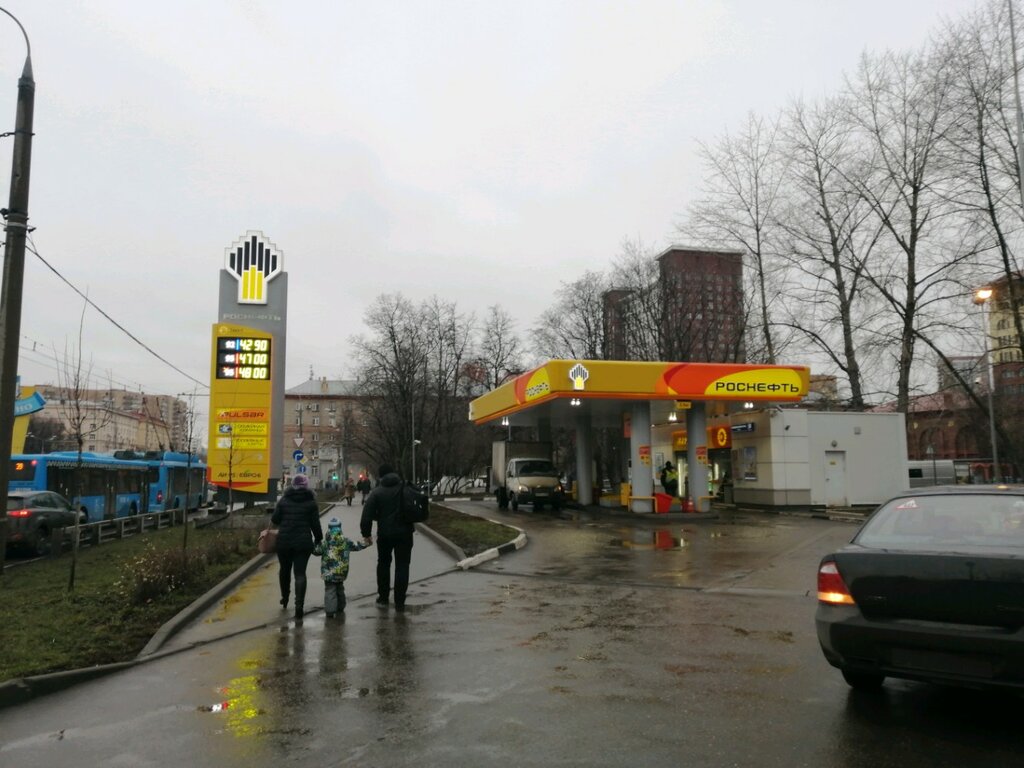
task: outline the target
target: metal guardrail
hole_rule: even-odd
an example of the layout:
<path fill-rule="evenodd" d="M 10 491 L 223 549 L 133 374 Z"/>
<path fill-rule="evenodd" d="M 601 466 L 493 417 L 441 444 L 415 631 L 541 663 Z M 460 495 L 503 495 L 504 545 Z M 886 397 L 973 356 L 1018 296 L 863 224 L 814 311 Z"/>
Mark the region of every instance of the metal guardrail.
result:
<path fill-rule="evenodd" d="M 194 512 L 188 513 L 181 509 L 164 511 L 117 518 L 79 525 L 79 546 L 96 546 L 113 541 L 144 534 L 148 531 L 153 531 L 184 524 L 186 520 L 194 518 L 198 513 Z M 74 527 L 54 529 L 51 533 L 51 554 L 56 555 L 60 553 L 65 542 L 73 542 Z"/>

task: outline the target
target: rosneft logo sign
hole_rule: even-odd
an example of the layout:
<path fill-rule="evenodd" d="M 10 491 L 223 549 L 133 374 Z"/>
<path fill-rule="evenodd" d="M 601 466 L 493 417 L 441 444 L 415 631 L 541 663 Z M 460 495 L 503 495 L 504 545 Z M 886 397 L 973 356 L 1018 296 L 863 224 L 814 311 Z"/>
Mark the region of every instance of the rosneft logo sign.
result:
<path fill-rule="evenodd" d="M 267 304 L 267 284 L 283 270 L 283 254 L 260 231 L 250 231 L 226 250 L 225 270 L 234 276 L 238 282 L 237 303 L 242 304 Z"/>
<path fill-rule="evenodd" d="M 808 385 L 808 369 L 804 367 L 772 366 L 745 366 L 722 364 L 681 363 L 667 367 L 662 375 L 661 381 L 654 389 L 660 394 L 674 395 L 677 399 L 746 400 L 796 400 L 806 394 Z"/>
<path fill-rule="evenodd" d="M 801 395 L 804 387 L 797 371 L 786 369 L 761 369 L 759 370 L 739 372 L 721 377 L 711 382 L 704 391 L 706 395 L 714 397 L 772 396 L 789 397 Z"/>
<path fill-rule="evenodd" d="M 515 382 L 516 398 L 519 403 L 527 403 L 547 396 L 552 393 L 549 375 L 546 368 L 542 367 L 520 377 Z"/>

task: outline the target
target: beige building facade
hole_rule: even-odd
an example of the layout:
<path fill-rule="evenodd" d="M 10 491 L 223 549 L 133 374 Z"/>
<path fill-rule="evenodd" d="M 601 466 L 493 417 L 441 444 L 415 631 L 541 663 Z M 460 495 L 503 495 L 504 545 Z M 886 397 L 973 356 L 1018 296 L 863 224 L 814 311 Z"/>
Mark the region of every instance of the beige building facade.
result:
<path fill-rule="evenodd" d="M 188 405 L 177 397 L 119 390 L 83 390 L 79 399 L 79 411 L 82 415 L 83 450 L 100 453 L 108 453 L 118 450 L 185 450 L 188 432 Z M 43 410 L 34 415 L 34 419 L 46 419 L 63 425 L 64 436 L 52 439 L 51 444 L 41 446 L 43 451 L 73 450 L 77 447 L 74 438 L 75 404 L 67 389 L 51 385 L 38 385 L 34 388 L 46 401 Z"/>

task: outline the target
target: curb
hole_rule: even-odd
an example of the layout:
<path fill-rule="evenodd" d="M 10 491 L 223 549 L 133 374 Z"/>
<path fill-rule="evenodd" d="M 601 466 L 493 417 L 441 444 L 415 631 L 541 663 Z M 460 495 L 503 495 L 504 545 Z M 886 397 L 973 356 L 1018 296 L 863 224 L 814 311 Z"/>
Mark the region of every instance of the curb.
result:
<path fill-rule="evenodd" d="M 522 530 L 517 528 L 516 530 L 520 530 L 520 535 L 511 542 L 502 545 L 498 547 L 489 549 L 483 552 L 460 561 L 456 564 L 458 568 L 465 570 L 490 560 L 498 558 L 500 555 L 509 553 L 522 548 L 527 542 L 527 536 Z"/>
<path fill-rule="evenodd" d="M 39 696 L 64 690 L 76 684 L 136 666 L 138 660 L 129 661 L 51 673 L 9 680 L 0 685 L 0 709 L 10 706 L 25 703 Z"/>
<path fill-rule="evenodd" d="M 523 548 L 527 542 L 527 537 L 525 531 L 504 521 L 500 521 L 481 517 L 491 523 L 516 530 L 520 533 L 514 540 L 469 557 L 461 548 L 429 527 L 429 524 L 416 524 L 417 530 L 426 535 L 448 552 L 456 559 L 456 567 L 465 570 L 508 553 Z M 434 501 L 439 506 L 454 512 L 460 511 Z"/>
<path fill-rule="evenodd" d="M 191 622 L 266 563 L 275 557 L 272 553 L 257 555 L 187 606 L 161 626 L 142 650 L 137 654 L 136 659 L 141 660 L 157 652 L 176 634 L 185 626 Z"/>

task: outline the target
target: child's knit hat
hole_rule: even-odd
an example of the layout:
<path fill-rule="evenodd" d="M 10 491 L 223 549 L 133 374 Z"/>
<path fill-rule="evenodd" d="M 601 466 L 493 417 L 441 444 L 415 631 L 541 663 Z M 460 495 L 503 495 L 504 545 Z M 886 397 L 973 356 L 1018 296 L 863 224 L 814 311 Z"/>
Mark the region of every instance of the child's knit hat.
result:
<path fill-rule="evenodd" d="M 328 524 L 328 528 L 332 529 L 336 529 L 341 530 L 341 522 L 338 518 L 334 517 L 330 519 Z"/>

